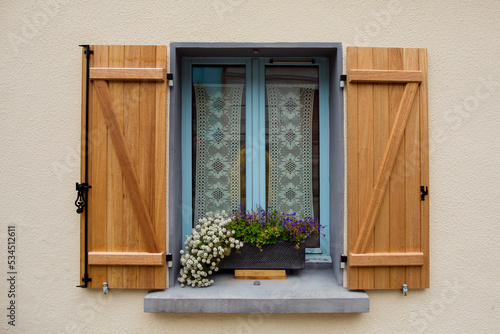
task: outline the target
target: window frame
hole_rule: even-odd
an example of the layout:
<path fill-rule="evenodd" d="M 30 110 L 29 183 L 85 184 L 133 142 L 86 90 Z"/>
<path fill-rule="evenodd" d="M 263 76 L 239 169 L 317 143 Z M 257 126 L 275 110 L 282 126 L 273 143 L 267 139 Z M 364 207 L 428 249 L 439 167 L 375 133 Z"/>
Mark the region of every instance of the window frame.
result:
<path fill-rule="evenodd" d="M 170 286 L 175 285 L 180 267 L 179 260 L 179 251 L 182 247 L 183 236 L 181 223 L 183 212 L 189 208 L 183 204 L 181 192 L 182 184 L 180 175 L 182 175 L 182 137 L 181 133 L 182 107 L 182 59 L 186 57 L 221 57 L 225 59 L 233 57 L 254 57 L 257 51 L 259 57 L 305 57 L 309 58 L 320 57 L 327 57 L 330 65 L 327 74 L 329 86 L 329 121 L 328 126 L 330 130 L 329 147 L 330 162 L 328 167 L 330 178 L 328 183 L 330 196 L 328 205 L 330 209 L 329 218 L 330 254 L 332 263 L 316 263 L 313 267 L 331 268 L 338 284 L 343 285 L 343 274 L 340 264 L 341 256 L 344 252 L 345 170 L 344 115 L 344 102 L 343 89 L 339 86 L 343 67 L 342 43 L 170 43 L 170 71 L 173 75 L 175 82 L 170 91 L 169 117 L 168 194 L 168 229 L 169 249 L 173 256 L 169 278 Z"/>
<path fill-rule="evenodd" d="M 255 209 L 255 204 L 261 207 L 266 207 L 266 188 L 265 144 L 265 133 L 259 130 L 265 127 L 265 92 L 266 79 L 265 74 L 266 68 L 281 65 L 273 63 L 271 57 L 261 58 L 185 57 L 182 62 L 182 165 L 187 167 L 182 169 L 182 202 L 185 209 L 182 216 L 182 236 L 191 235 L 192 223 L 192 175 L 192 112 L 192 84 L 192 76 L 193 66 L 204 65 L 220 65 L 245 66 L 245 88 L 246 92 L 245 111 L 246 122 L 245 126 L 246 172 L 245 178 L 246 188 L 246 210 Z M 318 84 L 319 104 L 318 108 L 319 126 L 319 180 L 329 179 L 329 117 L 328 94 L 329 89 L 328 74 L 328 58 L 285 58 L 292 62 L 286 65 L 293 67 L 314 66 L 318 68 Z M 329 188 L 327 182 L 319 182 L 319 189 L 320 196 L 319 205 L 319 221 L 324 227 L 319 247 L 307 249 L 306 261 L 323 262 L 331 262 L 329 242 Z M 300 63 L 305 60 L 313 60 L 312 64 Z M 247 159 L 252 156 L 257 159 Z"/>

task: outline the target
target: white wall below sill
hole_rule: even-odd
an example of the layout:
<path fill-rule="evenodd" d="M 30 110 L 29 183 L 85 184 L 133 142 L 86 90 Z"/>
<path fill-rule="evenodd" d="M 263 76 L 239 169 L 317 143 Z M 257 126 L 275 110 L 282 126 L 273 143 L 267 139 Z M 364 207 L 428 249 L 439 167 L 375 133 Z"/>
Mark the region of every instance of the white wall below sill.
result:
<path fill-rule="evenodd" d="M 307 269 L 293 272 L 286 280 L 259 280 L 260 285 L 254 285 L 255 280 L 236 280 L 231 273 L 218 273 L 214 278 L 215 282 L 212 286 L 205 288 L 182 287 L 177 283 L 174 287 L 160 291 L 151 292 L 146 295 L 144 303 L 144 311 L 152 313 L 358 313 L 369 312 L 369 297 L 364 291 L 350 291 L 338 285 L 330 269 Z"/>

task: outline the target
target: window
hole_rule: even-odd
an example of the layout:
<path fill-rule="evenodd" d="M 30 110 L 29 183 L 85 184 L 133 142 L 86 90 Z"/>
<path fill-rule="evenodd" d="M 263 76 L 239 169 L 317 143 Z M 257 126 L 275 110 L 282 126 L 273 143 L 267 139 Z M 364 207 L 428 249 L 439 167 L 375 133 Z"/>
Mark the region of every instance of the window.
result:
<path fill-rule="evenodd" d="M 306 245 L 316 261 L 330 262 L 328 223 L 329 218 L 329 191 L 328 182 L 319 182 L 328 179 L 329 153 L 328 58 L 198 58 L 188 57 L 183 59 L 182 155 L 183 171 L 182 187 L 183 193 L 183 235 L 189 235 L 194 223 L 208 211 L 235 210 L 241 205 L 246 210 L 270 207 L 289 214 L 295 213 L 300 217 L 318 216 L 325 228 L 323 238 L 310 238 Z"/>
<path fill-rule="evenodd" d="M 336 284 L 342 285 L 343 279 L 340 264 L 341 255 L 344 251 L 344 165 L 345 161 L 344 134 L 343 91 L 339 84 L 342 67 L 342 49 L 339 43 L 305 43 L 247 44 L 171 43 L 170 48 L 170 70 L 174 78 L 174 84 L 170 89 L 169 122 L 168 185 L 169 183 L 168 204 L 168 247 L 173 256 L 172 267 L 169 271 L 169 286 L 175 285 L 179 268 L 179 250 L 183 248 L 183 241 L 186 234 L 190 234 L 193 220 L 194 200 L 193 189 L 195 182 L 192 171 L 193 159 L 193 139 L 192 130 L 186 131 L 185 126 L 193 127 L 193 102 L 196 108 L 196 97 L 193 93 L 193 83 L 185 83 L 193 80 L 193 68 L 213 68 L 208 73 L 220 72 L 224 66 L 234 73 L 244 68 L 245 79 L 242 100 L 240 131 L 245 130 L 244 138 L 239 140 L 246 144 L 245 151 L 258 151 L 262 157 L 258 165 L 249 166 L 249 159 L 239 165 L 245 168 L 243 188 L 240 178 L 240 190 L 245 187 L 245 195 L 242 204 L 246 206 L 251 201 L 266 207 L 265 165 L 266 149 L 265 145 L 252 145 L 250 140 L 265 144 L 265 132 L 251 136 L 252 132 L 248 128 L 248 122 L 261 122 L 261 129 L 265 128 L 266 70 L 271 68 L 280 71 L 290 68 L 317 69 L 318 92 L 316 92 L 319 118 L 322 110 L 326 110 L 327 122 L 318 121 L 318 139 L 326 145 L 318 148 L 320 159 L 318 170 L 320 174 L 327 175 L 320 182 L 318 211 L 323 225 L 327 225 L 326 237 L 321 242 L 306 249 L 309 264 L 314 263 L 314 267 L 328 268 L 332 270 Z M 263 106 L 249 118 L 247 116 L 252 104 Z M 251 187 L 247 189 L 248 183 L 265 184 L 254 191 Z M 183 185 L 190 182 L 191 193 L 183 190 Z M 321 94 L 320 89 L 327 89 L 327 94 Z M 252 169 L 259 172 L 249 173 L 246 168 Z M 187 122 L 184 117 L 192 117 Z M 188 171 L 183 166 L 191 166 Z M 188 63 L 190 68 L 182 65 Z M 321 196 L 327 192 L 329 196 Z M 322 133 L 327 139 L 321 138 Z"/>
<path fill-rule="evenodd" d="M 171 44 L 171 69 L 176 82 L 166 93 L 166 46 L 86 46 L 84 50 L 84 83 L 82 135 L 86 144 L 82 148 L 82 180 L 89 186 L 81 222 L 81 277 L 85 287 L 101 288 L 104 281 L 111 288 L 161 288 L 174 285 L 179 269 L 179 252 L 183 241 L 182 219 L 189 215 L 188 232 L 193 214 L 203 201 L 197 201 L 197 189 L 212 187 L 210 200 L 226 205 L 262 206 L 296 204 L 305 212 L 319 213 L 321 223 L 329 228 L 325 244 L 311 245 L 312 253 L 330 254 L 332 263 L 324 263 L 338 284 L 343 284 L 340 257 L 344 250 L 344 202 L 349 210 L 347 222 L 348 288 L 353 289 L 399 289 L 405 283 L 409 289 L 429 287 L 429 228 L 427 84 L 427 54 L 425 49 L 379 48 L 347 48 L 347 122 L 344 123 L 343 89 L 339 85 L 342 63 L 341 44 L 195 44 Z M 221 141 L 228 133 L 231 150 L 208 154 L 199 148 L 208 141 Z M 211 159 L 212 179 L 203 179 L 195 161 L 200 158 Z M 200 111 L 209 107 L 219 115 L 220 121 L 202 120 Z M 165 252 L 172 252 L 172 269 L 168 270 L 169 285 L 165 280 Z M 308 150 L 292 151 L 297 146 L 306 147 L 297 136 L 319 143 Z M 168 223 L 165 222 L 165 171 L 168 171 Z M 236 118 L 225 120 L 227 100 L 228 95 Z M 297 203 L 295 194 L 305 193 L 308 181 L 313 189 Z M 192 183 L 182 197 L 183 186 L 180 174 Z M 290 182 L 298 168 L 307 177 Z M 273 147 L 275 138 L 281 138 L 287 149 Z M 275 121 L 278 108 L 283 108 L 284 121 Z M 228 190 L 234 196 L 227 203 L 222 190 Z M 344 179 L 344 166 L 348 166 L 348 183 Z M 167 94 L 171 97 L 168 110 L 164 102 Z M 218 131 L 232 125 L 234 132 Z M 213 100 L 208 104 L 203 102 L 208 96 Z M 344 137 L 344 124 L 347 129 L 346 144 Z M 183 117 L 192 117 L 188 122 L 183 122 Z M 312 168 L 302 168 L 308 162 Z"/>

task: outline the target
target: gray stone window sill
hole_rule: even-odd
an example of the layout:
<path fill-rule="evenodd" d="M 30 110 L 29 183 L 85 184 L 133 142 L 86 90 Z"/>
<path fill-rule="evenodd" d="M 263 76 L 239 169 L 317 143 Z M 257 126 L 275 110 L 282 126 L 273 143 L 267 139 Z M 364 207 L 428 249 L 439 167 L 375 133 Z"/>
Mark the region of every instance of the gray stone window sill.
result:
<path fill-rule="evenodd" d="M 259 280 L 260 285 L 254 285 L 255 280 L 236 280 L 231 273 L 219 273 L 214 277 L 215 283 L 207 288 L 193 288 L 189 287 L 181 288 L 179 284 L 166 290 L 151 292 L 146 295 L 144 303 L 144 311 L 152 313 L 356 313 L 369 312 L 369 297 L 364 291 L 350 291 L 338 285 L 330 269 L 307 269 L 291 272 L 286 280 Z"/>

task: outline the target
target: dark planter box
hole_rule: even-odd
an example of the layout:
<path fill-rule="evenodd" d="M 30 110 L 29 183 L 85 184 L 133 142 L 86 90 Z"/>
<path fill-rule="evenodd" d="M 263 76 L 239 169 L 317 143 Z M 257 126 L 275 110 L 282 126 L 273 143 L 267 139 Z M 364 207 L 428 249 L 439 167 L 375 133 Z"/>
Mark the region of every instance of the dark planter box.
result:
<path fill-rule="evenodd" d="M 262 246 L 262 252 L 259 248 L 252 245 L 245 245 L 239 250 L 233 249 L 230 255 L 225 257 L 219 264 L 220 269 L 305 269 L 305 243 L 304 241 L 299 244 L 299 249 L 295 248 L 296 243 L 282 241 L 278 241 L 276 244 L 266 245 Z"/>

